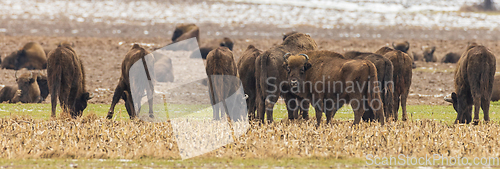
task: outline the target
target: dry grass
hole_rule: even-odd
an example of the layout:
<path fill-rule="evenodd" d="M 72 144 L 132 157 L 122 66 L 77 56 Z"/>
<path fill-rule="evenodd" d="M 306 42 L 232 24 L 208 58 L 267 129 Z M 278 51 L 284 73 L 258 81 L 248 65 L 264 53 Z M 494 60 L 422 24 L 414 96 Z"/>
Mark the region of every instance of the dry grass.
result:
<path fill-rule="evenodd" d="M 448 125 L 444 123 L 430 120 L 390 123 L 384 126 L 377 124 L 363 123 L 357 126 L 352 127 L 350 121 L 333 121 L 334 124 L 315 127 L 315 120 L 294 122 L 285 121 L 262 125 L 252 124 L 246 134 L 229 144 L 209 153 L 202 155 L 202 157 L 251 158 L 301 158 L 305 157 L 352 158 L 363 158 L 368 154 L 379 156 L 395 156 L 402 154 L 409 156 L 422 156 L 436 154 L 440 154 L 444 156 L 491 156 L 498 157 L 500 153 L 500 127 L 498 123 L 482 124 L 477 126 L 467 125 Z M 172 130 L 170 123 L 150 123 L 138 121 L 111 121 L 91 114 L 76 120 L 67 119 L 35 120 L 25 116 L 16 116 L 0 119 L 0 132 L 2 136 L 0 140 L 0 158 L 7 159 L 48 158 L 117 158 L 138 159 L 143 158 L 180 159 L 179 151 Z"/>

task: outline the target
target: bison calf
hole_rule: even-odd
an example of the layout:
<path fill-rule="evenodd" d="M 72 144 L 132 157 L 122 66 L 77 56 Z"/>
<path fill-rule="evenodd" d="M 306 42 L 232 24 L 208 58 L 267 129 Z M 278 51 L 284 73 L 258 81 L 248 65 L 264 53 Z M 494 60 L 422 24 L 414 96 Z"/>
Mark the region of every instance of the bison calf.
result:
<path fill-rule="evenodd" d="M 149 99 L 153 97 L 154 90 L 152 85 L 150 83 L 150 88 L 146 88 L 145 81 L 140 81 L 138 76 L 146 76 L 148 81 L 154 82 L 152 81 L 155 80 L 150 78 L 155 76 L 154 71 L 154 67 L 148 70 L 148 65 L 146 60 L 151 60 L 151 58 L 147 58 L 147 56 L 151 56 L 149 51 L 145 49 L 137 44 L 134 44 L 128 52 L 125 57 L 122 63 L 121 77 L 115 90 L 110 108 L 107 115 L 107 119 L 111 119 L 114 113 L 114 109 L 119 100 L 122 99 L 125 101 L 125 106 L 130 118 L 133 119 L 137 116 L 140 111 L 141 106 L 140 99 L 143 95 L 145 89 L 148 99 L 149 109 L 149 117 L 152 118 L 154 117 L 153 112 L 153 103 L 151 99 Z M 143 67 L 146 74 L 138 74 L 130 71 L 132 67 L 136 62 L 142 62 Z M 133 94 L 131 88 L 137 89 Z M 133 98 L 137 98 L 138 102 L 134 102 Z M 142 73 L 144 72 L 137 72 Z"/>
<path fill-rule="evenodd" d="M 458 112 L 455 123 L 470 123 L 472 119 L 472 106 L 474 106 L 474 124 L 479 123 L 479 112 L 481 107 L 484 114 L 484 119 L 487 123 L 490 119 L 489 112 L 490 101 L 494 83 L 494 77 L 496 69 L 496 57 L 484 46 L 472 43 L 462 55 L 455 70 L 455 92 L 452 93 L 452 100 L 454 109 Z"/>
<path fill-rule="evenodd" d="M 50 52 L 48 60 L 47 73 L 48 78 L 47 80 L 49 87 L 51 98 L 51 104 L 52 108 L 51 117 L 55 117 L 56 113 L 57 99 L 59 99 L 60 106 L 62 107 L 63 111 L 69 111 L 72 118 L 80 117 L 87 106 L 87 102 L 92 98 L 85 88 L 85 73 L 83 64 L 79 57 L 76 53 L 75 50 L 68 45 L 61 45 Z"/>

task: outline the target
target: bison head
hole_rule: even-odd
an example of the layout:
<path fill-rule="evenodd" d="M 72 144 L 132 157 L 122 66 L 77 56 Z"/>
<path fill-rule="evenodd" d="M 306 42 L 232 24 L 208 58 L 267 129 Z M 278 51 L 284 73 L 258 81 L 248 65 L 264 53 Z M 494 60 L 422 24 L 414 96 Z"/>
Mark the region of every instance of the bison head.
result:
<path fill-rule="evenodd" d="M 305 71 L 311 67 L 311 64 L 308 62 L 309 58 L 306 54 L 292 55 L 288 53 L 283 56 L 283 57 L 285 61 L 284 63 L 284 67 L 287 71 L 288 77 L 288 81 L 290 85 L 292 88 L 296 88 L 301 87 L 298 85 L 302 84 L 305 79 Z"/>
<path fill-rule="evenodd" d="M 37 103 L 41 101 L 40 94 L 40 90 L 37 81 L 37 76 L 32 74 L 32 72 L 23 74 L 19 77 L 17 77 L 17 70 L 15 74 L 16 77 L 16 81 L 18 85 L 18 88 L 21 92 L 19 98 L 19 100 L 23 103 Z"/>
<path fill-rule="evenodd" d="M 89 92 L 84 92 L 84 93 L 79 96 L 81 97 L 77 97 L 75 103 L 75 111 L 73 112 L 76 112 L 78 116 L 81 116 L 85 108 L 86 110 L 88 100 L 92 99 L 93 97 L 93 93 L 91 96 Z"/>
<path fill-rule="evenodd" d="M 436 48 L 435 46 L 433 47 L 428 47 L 423 49 L 423 57 L 426 62 L 433 62 L 435 61 L 434 56 L 435 55 L 433 55 Z"/>
<path fill-rule="evenodd" d="M 393 41 L 392 45 L 394 49 L 399 50 L 405 53 L 407 53 L 410 47 L 410 45 L 408 41 L 404 41 L 406 42 L 400 43 L 395 44 Z"/>
<path fill-rule="evenodd" d="M 230 49 L 228 50 L 231 50 L 232 52 L 234 44 L 232 40 L 226 37 L 225 37 L 221 43 L 220 44 L 221 47 L 226 47 Z"/>
<path fill-rule="evenodd" d="M 451 98 L 445 98 L 445 101 L 450 102 L 452 103 L 453 107 L 457 113 L 457 121 L 455 122 L 466 123 L 470 123 L 472 119 L 471 113 L 471 109 L 469 110 L 467 110 L 467 104 L 463 102 L 467 102 L 468 100 L 464 97 L 462 95 L 462 97 L 457 94 L 454 91 L 451 95 Z"/>

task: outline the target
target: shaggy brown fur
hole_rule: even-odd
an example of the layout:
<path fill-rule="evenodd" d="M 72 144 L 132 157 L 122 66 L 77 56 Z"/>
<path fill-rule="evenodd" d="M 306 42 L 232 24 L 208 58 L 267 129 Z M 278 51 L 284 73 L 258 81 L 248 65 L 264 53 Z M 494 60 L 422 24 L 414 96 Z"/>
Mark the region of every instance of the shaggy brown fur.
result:
<path fill-rule="evenodd" d="M 220 41 L 219 46 L 214 46 L 202 47 L 200 48 L 200 52 L 202 59 L 206 59 L 207 56 L 209 52 L 219 47 L 226 47 L 230 50 L 232 51 L 233 49 L 234 44 L 232 40 L 229 38 L 226 37 Z M 193 55 L 191 55 L 191 58 L 195 58 L 199 56 L 195 55 L 197 53 L 193 53 Z"/>
<path fill-rule="evenodd" d="M 294 34 L 299 32 L 293 31 L 287 33 L 283 33 L 283 41 L 289 36 L 293 35 Z"/>
<path fill-rule="evenodd" d="M 442 57 L 441 63 L 457 63 L 461 56 L 460 54 L 452 52 L 447 53 L 443 58 Z"/>
<path fill-rule="evenodd" d="M 40 101 L 44 101 L 48 96 L 50 92 L 49 93 L 48 79 L 46 72 L 45 73 L 41 72 L 36 72 L 38 73 L 35 73 L 37 77 L 36 80 L 38 84 L 40 92 L 41 99 L 43 99 Z"/>
<path fill-rule="evenodd" d="M 458 114 L 455 123 L 470 123 L 472 119 L 472 106 L 474 106 L 474 122 L 476 125 L 479 121 L 479 114 L 480 108 L 483 110 L 485 122 L 490 120 L 489 113 L 489 109 L 492 91 L 493 91 L 494 80 L 494 76 L 496 68 L 496 58 L 486 47 L 474 43 L 469 45 L 469 46 L 462 56 L 458 63 L 455 73 L 455 92 L 452 93 L 453 106 Z"/>
<path fill-rule="evenodd" d="M 199 27 L 194 24 L 178 24 L 176 27 L 171 39 L 173 43 L 188 39 L 195 37 L 196 38 L 198 43 L 199 43 Z"/>
<path fill-rule="evenodd" d="M 2 68 L 19 70 L 23 68 L 26 68 L 30 70 L 39 69 L 46 69 L 47 67 L 47 58 L 44 50 L 41 45 L 35 42 L 30 42 L 26 44 L 25 44 L 23 48 L 10 54 L 10 55 L 6 57 L 4 63 L 2 64 Z"/>
<path fill-rule="evenodd" d="M 19 96 L 21 92 L 17 87 L 13 86 L 4 86 L 0 91 L 0 103 L 4 102 L 15 103 L 19 102 Z"/>
<path fill-rule="evenodd" d="M 24 73 L 22 74 L 18 77 L 16 77 L 16 81 L 18 85 L 18 89 L 22 91 L 21 92 L 19 96 L 19 101 L 23 103 L 40 103 L 42 100 L 42 96 L 41 98 L 39 86 L 37 82 L 37 75 L 31 72 L 29 73 Z"/>
<path fill-rule="evenodd" d="M 396 45 L 393 41 L 392 45 L 395 50 L 399 50 L 405 53 L 407 53 L 410 47 L 410 43 L 407 41 L 400 43 L 396 43 Z"/>
<path fill-rule="evenodd" d="M 132 86 L 133 84 L 129 75 L 131 67 L 137 62 L 142 62 L 149 80 L 152 75 L 154 78 L 154 68 L 152 68 L 153 72 L 149 72 L 148 66 L 153 66 L 151 65 L 146 65 L 146 56 L 151 53 L 145 49 L 137 44 L 134 44 L 131 48 L 126 54 L 121 67 L 122 69 L 120 78 L 117 86 L 115 89 L 112 102 L 109 110 L 107 115 L 107 119 L 111 119 L 114 113 L 114 109 L 119 100 L 122 99 L 125 101 L 125 106 L 130 118 L 135 119 L 140 111 L 141 103 L 134 103 L 132 95 L 142 96 L 145 89 L 148 98 L 152 98 L 154 91 L 141 88 L 137 90 L 137 93 L 132 93 L 131 87 L 138 87 L 143 85 Z M 149 107 L 149 117 L 153 118 L 153 102 L 148 99 Z M 137 113 L 135 107 L 138 107 L 138 111 Z"/>
<path fill-rule="evenodd" d="M 423 52 L 422 53 L 424 60 L 424 61 L 429 62 L 436 62 L 437 60 L 437 59 L 434 55 L 434 54 L 436 47 L 434 46 L 432 47 L 427 47 L 423 48 Z"/>
<path fill-rule="evenodd" d="M 249 96 L 246 100 L 247 105 L 248 109 L 249 120 L 251 120 L 255 119 L 256 101 L 257 94 L 256 87 L 255 65 L 255 61 L 258 56 L 263 52 L 259 50 L 252 45 L 249 45 L 243 54 L 238 62 L 238 73 L 243 86 L 245 93 Z"/>
<path fill-rule="evenodd" d="M 260 120 L 264 121 L 264 115 L 267 114 L 267 121 L 273 121 L 273 108 L 280 96 L 284 98 L 287 105 L 289 119 L 294 119 L 298 118 L 298 106 L 303 113 L 303 118 L 307 119 L 308 115 L 309 103 L 300 101 L 303 100 L 289 92 L 284 91 L 289 91 L 290 85 L 281 82 L 287 82 L 287 73 L 283 65 L 284 61 L 283 56 L 287 53 L 301 53 L 312 50 L 316 50 L 318 48 L 316 42 L 308 35 L 301 33 L 296 33 L 286 38 L 280 45 L 272 47 L 257 57 L 256 62 L 257 97 L 257 115 Z M 298 105 L 298 103 L 302 103 L 302 105 Z M 283 84 L 282 87 L 278 85 Z"/>
<path fill-rule="evenodd" d="M 230 77 L 237 77 L 237 69 L 236 64 L 234 60 L 233 53 L 226 47 L 218 47 L 210 52 L 207 57 L 206 72 L 209 80 L 208 81 L 210 92 L 211 100 L 213 107 L 213 119 L 218 120 L 225 117 L 228 112 L 229 114 L 228 108 L 226 103 L 226 99 L 234 93 L 236 92 L 235 87 L 238 83 Z M 221 108 L 215 104 L 222 103 L 223 107 L 222 109 L 218 109 Z M 230 117 L 232 120 L 238 117 Z M 214 75 L 225 75 L 223 76 L 212 76 Z"/>
<path fill-rule="evenodd" d="M 393 70 L 394 92 L 393 98 L 394 100 L 393 105 L 394 103 L 393 110 L 393 116 L 397 121 L 397 113 L 399 109 L 399 105 L 401 104 L 402 110 L 402 120 L 406 122 L 407 118 L 406 104 L 409 91 L 411 85 L 412 75 L 412 60 L 406 53 L 396 50 L 397 51 L 388 52 L 383 56 L 387 58 L 392 62 L 394 68 Z"/>
<path fill-rule="evenodd" d="M 172 61 L 170 58 L 166 57 L 160 59 L 157 61 L 156 61 L 154 66 L 155 70 L 156 80 L 159 82 L 172 82 L 174 81 L 174 77 Z"/>
<path fill-rule="evenodd" d="M 354 60 L 342 57 L 340 54 L 328 51 L 310 51 L 305 53 L 306 56 L 302 55 L 293 55 L 285 59 L 284 65 L 288 72 L 288 81 L 292 87 L 291 92 L 310 101 L 315 108 L 317 121 L 317 125 L 321 123 L 322 112 L 326 112 L 326 118 L 328 124 L 334 116 L 337 110 L 341 108 L 343 104 L 351 104 L 354 111 L 354 125 L 359 123 L 366 109 L 371 109 L 374 111 L 375 117 L 381 124 L 384 124 L 385 119 L 377 76 L 377 70 L 375 66 L 372 62 L 365 60 Z M 369 103 L 367 108 L 362 102 Z"/>
<path fill-rule="evenodd" d="M 361 59 L 370 61 L 374 64 L 377 69 L 377 78 L 379 82 L 380 88 L 382 93 L 381 96 L 384 107 L 384 113 L 387 119 L 394 119 L 398 117 L 394 113 L 392 108 L 393 106 L 393 95 L 392 97 L 393 89 L 393 66 L 391 61 L 381 55 L 372 53 L 366 53 L 360 52 L 352 51 L 350 52 L 346 52 L 344 56 L 350 59 Z M 366 109 L 362 119 L 366 121 L 370 120 L 374 120 L 375 116 L 372 109 Z M 367 103 L 364 104 L 367 105 Z"/>
<path fill-rule="evenodd" d="M 51 117 L 55 117 L 56 113 L 57 99 L 58 99 L 63 110 L 67 111 L 71 114 L 72 118 L 80 117 L 87 106 L 87 101 L 92 98 L 85 88 L 85 74 L 84 67 L 79 57 L 76 53 L 74 49 L 69 46 L 61 45 L 49 53 L 47 72 L 48 78 L 48 82 L 51 98 L 51 102 L 52 110 Z"/>
<path fill-rule="evenodd" d="M 492 94 L 491 101 L 496 101 L 500 100 L 500 75 L 495 75 L 494 78 L 493 90 Z"/>

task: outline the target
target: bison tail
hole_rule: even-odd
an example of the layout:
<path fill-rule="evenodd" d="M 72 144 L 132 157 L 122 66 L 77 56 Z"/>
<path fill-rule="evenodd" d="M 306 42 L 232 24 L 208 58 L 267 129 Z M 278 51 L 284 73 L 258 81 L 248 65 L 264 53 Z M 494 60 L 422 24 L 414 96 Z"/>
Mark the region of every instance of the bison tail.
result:
<path fill-rule="evenodd" d="M 397 118 L 397 114 L 395 115 L 394 116 L 393 108 L 394 104 L 393 99 L 394 85 L 393 76 L 393 72 L 394 68 L 393 67 L 392 62 L 388 61 L 385 64 L 385 75 L 383 80 L 382 78 L 383 83 L 378 85 L 383 85 L 383 89 L 382 93 L 384 97 L 383 102 L 385 107 L 384 108 L 384 114 L 390 116 L 391 116 L 392 114 L 393 118 Z"/>
<path fill-rule="evenodd" d="M 267 89 L 268 88 L 266 80 L 267 80 L 267 72 L 265 68 L 267 65 L 268 59 L 269 59 L 268 55 L 262 54 L 260 58 L 260 68 L 257 70 L 260 70 L 261 75 L 257 78 L 260 78 L 260 84 L 256 84 L 260 86 L 261 90 L 261 92 L 265 92 Z"/>
<path fill-rule="evenodd" d="M 372 62 L 366 61 L 365 64 L 369 67 L 368 78 L 369 87 L 366 91 L 365 96 L 367 96 L 368 102 L 374 113 L 375 117 L 379 122 L 379 123 L 384 124 L 385 120 L 385 116 L 384 114 L 382 101 L 380 95 L 380 88 L 379 83 L 377 77 L 377 72 L 376 68 Z"/>

